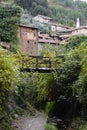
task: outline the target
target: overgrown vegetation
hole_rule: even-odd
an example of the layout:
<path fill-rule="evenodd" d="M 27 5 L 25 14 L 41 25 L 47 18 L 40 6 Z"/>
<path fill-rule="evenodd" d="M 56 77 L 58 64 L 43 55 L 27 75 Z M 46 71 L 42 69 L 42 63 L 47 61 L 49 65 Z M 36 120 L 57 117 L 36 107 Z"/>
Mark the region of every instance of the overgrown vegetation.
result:
<path fill-rule="evenodd" d="M 55 116 L 56 118 L 60 118 L 62 120 L 68 120 L 70 121 L 66 123 L 61 126 L 68 127 L 67 123 L 71 123 L 73 118 L 73 120 L 78 117 L 81 118 L 86 119 L 87 115 L 86 110 L 87 106 L 86 99 L 86 83 L 87 85 L 86 79 L 87 75 L 86 71 L 87 63 L 86 57 L 87 53 L 87 37 L 72 37 L 72 41 L 71 38 L 65 46 L 65 51 L 64 50 L 64 46 L 62 51 L 61 52 L 63 51 L 65 52 L 60 54 L 65 54 L 64 60 L 61 63 L 58 67 L 57 71 L 53 73 L 49 74 L 40 74 L 31 72 L 30 74 L 25 74 L 23 78 L 22 79 L 23 83 L 21 84 L 20 85 L 20 91 L 22 86 L 22 91 L 21 95 L 27 103 L 28 101 L 35 107 L 41 109 L 41 108 L 45 109 L 49 116 L 51 118 Z M 46 49 L 45 47 L 45 52 L 41 53 L 44 55 L 50 55 L 49 50 L 52 48 Z M 67 52 L 66 46 L 67 46 L 68 50 Z M 54 49 L 54 51 L 58 51 L 56 50 Z M 51 54 L 52 56 L 52 52 L 51 50 Z"/>
<path fill-rule="evenodd" d="M 14 0 L 15 2 L 16 3 L 25 9 L 26 9 L 31 12 L 31 14 L 35 16 L 35 15 L 40 14 L 45 15 L 49 14 L 49 11 L 48 4 L 47 0 L 31 0 L 33 1 L 29 0 Z"/>
<path fill-rule="evenodd" d="M 85 122 L 83 122 L 79 128 L 79 130 L 86 130 L 87 128 L 87 123 Z"/>
<path fill-rule="evenodd" d="M 80 18 L 80 21 L 81 25 L 85 25 L 87 21 L 85 20 L 87 20 L 86 15 L 86 10 L 87 6 L 86 2 L 78 0 L 75 1 L 75 2 L 72 0 L 49 0 L 49 3 L 48 3 L 51 9 L 51 17 L 58 21 L 60 23 L 71 26 L 75 26 L 76 24 L 76 19 L 79 18 Z"/>
<path fill-rule="evenodd" d="M 17 63 L 15 58 L 14 58 L 13 54 L 9 53 L 11 52 L 6 51 L 1 48 L 0 49 L 0 129 L 3 130 L 6 128 L 8 130 L 8 129 L 10 130 L 11 124 L 9 124 L 10 122 L 10 114 L 8 117 L 8 115 L 13 108 L 14 101 L 12 101 L 13 97 L 12 99 L 13 96 L 11 96 L 15 93 L 13 92 L 17 92 L 17 85 L 19 81 L 19 70 L 18 63 Z"/>
<path fill-rule="evenodd" d="M 87 104 L 86 100 L 87 96 L 86 86 L 87 82 L 86 80 L 87 76 L 87 58 L 86 60 L 87 54 L 87 37 L 72 37 L 65 46 L 65 51 L 63 46 L 63 50 L 61 46 L 61 52 L 64 51 L 64 53 L 60 54 L 65 54 L 63 62 L 62 60 L 56 69 L 58 70 L 49 74 L 41 74 L 32 72 L 28 74 L 29 73 L 21 73 L 21 75 L 19 75 L 18 66 L 20 66 L 19 62 L 17 65 L 17 61 L 20 61 L 21 58 L 19 52 L 16 56 L 2 49 L 0 51 L 0 56 L 1 54 L 0 61 L 0 70 L 1 74 L 0 81 L 1 86 L 0 87 L 0 112 L 1 110 L 0 116 L 3 117 L 3 113 L 7 111 L 8 111 L 8 107 L 7 103 L 8 103 L 10 98 L 11 103 L 10 106 L 13 104 L 12 99 L 13 96 L 8 97 L 10 96 L 8 95 L 14 95 L 13 92 L 17 92 L 15 99 L 17 105 L 22 109 L 29 111 L 30 114 L 34 114 L 35 112 L 36 111 L 32 108 L 34 107 L 38 109 L 45 109 L 48 115 L 51 119 L 55 116 L 56 118 L 60 118 L 62 120 L 69 119 L 71 122 L 67 123 L 71 123 L 73 119 L 73 120 L 78 117 L 81 118 L 86 119 L 87 115 L 86 108 L 87 108 Z M 46 55 L 50 57 L 55 56 L 53 55 L 57 53 L 54 53 L 52 55 L 53 49 L 50 54 L 50 48 L 46 50 L 41 54 L 46 56 Z M 66 46 L 69 46 L 68 50 L 67 52 Z M 64 124 L 61 126 L 63 126 L 68 125 Z M 51 129 L 49 125 L 48 129 Z M 54 51 L 58 51 L 56 50 L 54 49 Z M 15 112 L 17 113 L 17 109 Z"/>
<path fill-rule="evenodd" d="M 53 68 L 57 70 L 53 72 L 45 74 L 41 73 L 39 74 L 38 72 L 34 73 L 33 71 L 30 73 L 21 73 L 20 75 L 19 69 L 22 58 L 20 53 L 14 54 L 4 50 L 0 47 L 0 122 L 0 126 L 1 130 L 5 130 L 5 129 L 9 130 L 13 128 L 9 127 L 11 126 L 12 117 L 15 113 L 15 112 L 20 115 L 20 114 L 26 110 L 31 115 L 35 114 L 35 110 L 33 107 L 37 108 L 38 109 L 44 109 L 48 115 L 50 120 L 51 119 L 55 116 L 55 121 L 66 121 L 67 123 L 63 122 L 62 127 L 57 124 L 60 122 L 56 122 L 58 127 L 63 129 L 63 127 L 68 129 L 69 125 L 72 124 L 73 120 L 77 120 L 78 116 L 80 120 L 84 120 L 81 125 L 79 123 L 78 128 L 78 129 L 82 130 L 86 129 L 87 125 L 85 122 L 87 119 L 87 37 L 81 36 L 78 37 L 73 37 L 69 39 L 65 46 L 59 46 L 58 48 L 48 47 L 48 46 L 43 48 L 45 48 L 41 53 L 41 55 L 46 56 L 47 56 L 51 59 L 57 60 L 53 57 L 60 55 L 58 54 L 63 55 L 63 60 L 58 59 L 58 64 L 56 67 L 53 63 Z M 0 27 L 0 31 L 1 41 L 8 42 L 10 42 L 13 47 L 13 43 L 17 43 L 16 36 L 16 26 L 19 20 L 20 12 L 20 8 L 15 6 L 11 7 L 10 5 L 2 6 L 1 4 L 0 9 L 0 20 L 1 22 Z M 50 124 L 47 124 L 47 130 L 51 130 L 52 129 L 56 130 L 57 129 Z M 25 61 L 26 61 L 28 57 L 26 56 L 23 61 L 24 63 L 24 67 L 26 67 Z M 29 64 L 30 60 L 27 64 L 27 67 L 31 66 L 32 68 L 34 60 L 31 65 Z M 15 111 L 14 108 L 17 106 L 18 107 Z M 8 115 L 10 111 L 11 116 L 8 116 Z M 61 3 L 64 5 L 65 7 L 65 3 Z M 55 13 L 55 8 L 54 10 L 54 15 Z M 56 119 L 60 119 L 61 120 L 56 120 Z M 82 8 L 81 5 L 80 8 Z M 12 19 L 10 19 L 11 16 Z M 70 6 L 72 5 L 67 5 Z"/>
<path fill-rule="evenodd" d="M 13 51 L 17 49 L 18 45 L 17 31 L 18 25 L 20 21 L 21 12 L 21 8 L 17 6 L 14 6 L 13 4 L 13 6 L 9 4 L 0 4 L 0 41 L 5 42 L 8 46 L 9 44 L 9 48 Z"/>
<path fill-rule="evenodd" d="M 53 124 L 49 123 L 46 125 L 46 130 L 58 130 Z"/>

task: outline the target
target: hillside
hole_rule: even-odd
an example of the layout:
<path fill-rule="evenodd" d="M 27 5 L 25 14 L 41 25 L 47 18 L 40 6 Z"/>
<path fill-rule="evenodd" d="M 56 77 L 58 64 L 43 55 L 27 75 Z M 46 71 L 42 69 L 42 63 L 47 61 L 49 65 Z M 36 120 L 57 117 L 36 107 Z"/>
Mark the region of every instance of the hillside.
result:
<path fill-rule="evenodd" d="M 53 5 L 60 6 L 61 6 L 72 9 L 75 8 L 73 9 L 77 8 L 79 9 L 86 8 L 87 8 L 87 3 L 83 1 L 78 0 L 74 2 L 73 0 L 47 0 L 50 7 L 51 6 L 55 6 Z"/>
<path fill-rule="evenodd" d="M 87 3 L 82 1 L 78 1 L 74 2 L 73 0 L 31 0 L 33 1 L 29 0 L 15 0 L 15 2 L 16 4 L 21 6 L 23 8 L 28 10 L 31 15 L 35 16 L 39 14 L 52 17 L 55 20 L 62 24 L 71 26 L 75 26 L 76 22 L 76 20 L 79 16 L 80 22 L 81 25 L 86 25 L 87 23 Z"/>
<path fill-rule="evenodd" d="M 81 25 L 86 25 L 87 23 L 87 9 L 86 11 L 87 7 L 87 3 L 82 1 L 78 1 L 74 2 L 73 0 L 48 0 L 48 5 L 51 10 L 51 13 L 52 11 L 51 17 L 58 21 L 60 23 L 71 26 L 75 26 L 76 20 L 79 16 L 80 20 Z"/>
<path fill-rule="evenodd" d="M 34 16 L 38 14 L 47 15 L 49 14 L 48 4 L 47 0 L 31 0 L 33 1 L 29 0 L 14 0 L 16 4 L 20 5 L 22 8 L 26 9 Z"/>

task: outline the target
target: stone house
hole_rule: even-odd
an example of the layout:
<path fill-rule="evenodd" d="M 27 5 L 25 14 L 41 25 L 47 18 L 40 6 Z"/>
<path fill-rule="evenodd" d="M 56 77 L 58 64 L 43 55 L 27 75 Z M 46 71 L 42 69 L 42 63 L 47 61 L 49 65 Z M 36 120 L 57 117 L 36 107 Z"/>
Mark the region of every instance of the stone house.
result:
<path fill-rule="evenodd" d="M 71 29 L 71 27 L 60 24 L 58 24 L 58 22 L 54 20 L 50 17 L 49 17 L 42 15 L 38 15 L 34 17 L 34 20 L 39 21 L 39 22 L 50 26 L 51 31 L 54 32 L 58 31 Z"/>
<path fill-rule="evenodd" d="M 81 35 L 86 36 L 87 36 L 87 26 L 83 26 L 72 30 L 71 35 L 74 36 L 83 36 Z"/>
<path fill-rule="evenodd" d="M 60 24 L 57 24 L 59 23 L 53 20 L 52 20 L 47 23 L 50 27 L 52 32 L 56 32 L 55 33 L 59 31 L 64 31 L 69 30 L 74 28 Z"/>
<path fill-rule="evenodd" d="M 62 40 L 61 42 L 64 43 L 71 37 L 74 36 L 87 36 L 87 26 L 82 26 L 82 27 L 71 29 L 63 31 L 62 29 L 62 31 L 58 31 L 57 34 Z"/>
<path fill-rule="evenodd" d="M 19 25 L 18 32 L 19 46 L 22 52 L 27 53 L 33 56 L 39 55 L 41 53 L 39 53 L 42 49 L 44 44 L 49 44 L 50 46 L 50 44 L 54 46 L 55 45 L 59 45 L 61 40 L 56 34 L 50 34 L 42 32 L 40 32 L 37 28 L 31 27 L 24 25 Z"/>
<path fill-rule="evenodd" d="M 56 33 L 62 37 L 68 37 L 66 38 L 73 36 L 87 36 L 87 26 L 81 26 L 81 27 L 67 30 L 58 32 Z"/>
<path fill-rule="evenodd" d="M 57 31 L 66 31 L 67 29 L 67 31 L 73 28 L 71 28 L 71 27 L 60 24 L 57 24 Z"/>
<path fill-rule="evenodd" d="M 25 52 L 31 55 L 35 56 L 41 54 L 39 53 L 42 49 L 44 44 L 47 44 L 55 46 L 56 45 L 63 44 L 67 41 L 69 37 L 79 35 L 83 35 L 87 36 L 87 29 L 86 25 L 85 27 L 83 27 L 72 29 L 66 26 L 61 25 L 57 24 L 59 26 L 56 26 L 58 30 L 59 31 L 54 32 L 56 33 L 49 34 L 44 32 L 40 32 L 38 29 L 38 28 L 31 27 L 24 25 L 19 25 L 18 31 L 19 45 L 22 52 Z"/>
<path fill-rule="evenodd" d="M 60 38 L 55 34 L 48 34 L 43 32 L 39 32 L 38 38 L 39 36 L 38 41 L 38 49 L 40 52 L 45 44 L 49 44 L 49 46 L 52 45 L 52 46 L 56 46 L 62 43 L 61 42 L 62 39 Z"/>
<path fill-rule="evenodd" d="M 19 46 L 22 52 L 25 52 L 31 55 L 37 55 L 38 45 L 38 29 L 36 28 L 31 27 L 24 25 L 19 25 L 18 32 Z"/>
<path fill-rule="evenodd" d="M 42 15 L 38 15 L 34 17 L 34 19 L 42 23 L 49 23 L 52 19 L 52 18 Z"/>

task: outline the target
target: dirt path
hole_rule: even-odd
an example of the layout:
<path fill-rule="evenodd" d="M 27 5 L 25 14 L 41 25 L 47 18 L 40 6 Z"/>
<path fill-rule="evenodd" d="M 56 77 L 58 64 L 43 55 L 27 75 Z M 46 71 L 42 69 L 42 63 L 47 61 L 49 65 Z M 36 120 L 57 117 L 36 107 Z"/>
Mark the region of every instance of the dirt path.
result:
<path fill-rule="evenodd" d="M 37 116 L 33 117 L 30 119 L 25 118 L 23 119 L 16 120 L 14 123 L 15 128 L 18 130 L 45 130 L 45 127 L 47 119 L 46 115 L 42 112 L 40 113 L 38 113 Z"/>

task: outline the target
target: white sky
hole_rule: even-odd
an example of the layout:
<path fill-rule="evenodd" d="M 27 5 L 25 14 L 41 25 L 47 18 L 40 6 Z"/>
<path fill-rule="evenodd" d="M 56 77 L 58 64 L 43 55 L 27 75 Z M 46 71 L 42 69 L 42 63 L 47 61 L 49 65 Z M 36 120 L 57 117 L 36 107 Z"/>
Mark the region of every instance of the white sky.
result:
<path fill-rule="evenodd" d="M 80 0 L 83 1 L 87 2 L 87 0 Z M 77 0 L 73 0 L 75 1 Z"/>
<path fill-rule="evenodd" d="M 82 1 L 86 1 L 87 3 L 87 0 L 80 0 Z"/>

